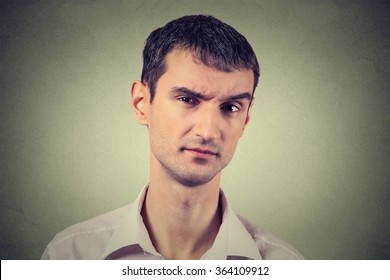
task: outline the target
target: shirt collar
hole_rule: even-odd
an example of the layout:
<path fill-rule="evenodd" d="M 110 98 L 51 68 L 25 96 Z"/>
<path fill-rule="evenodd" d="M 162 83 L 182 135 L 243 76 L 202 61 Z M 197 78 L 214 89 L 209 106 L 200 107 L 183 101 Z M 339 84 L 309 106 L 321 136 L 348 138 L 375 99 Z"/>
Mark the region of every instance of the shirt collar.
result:
<path fill-rule="evenodd" d="M 201 259 L 227 259 L 228 256 L 233 257 L 238 257 L 258 260 L 262 258 L 259 252 L 256 244 L 251 236 L 230 206 L 226 197 L 222 189 L 220 191 L 220 203 L 222 204 L 223 214 L 223 219 L 217 236 L 212 247 Z"/>
<path fill-rule="evenodd" d="M 155 249 L 150 239 L 142 217 L 141 212 L 146 195 L 148 186 L 148 184 L 146 184 L 136 199 L 134 203 L 131 204 L 121 223 L 118 226 L 114 232 L 102 256 L 102 259 L 106 259 L 110 255 L 116 251 L 122 248 L 133 245 L 139 245 L 144 251 L 157 256 L 161 256 Z"/>
<path fill-rule="evenodd" d="M 201 259 L 225 259 L 229 256 L 242 257 L 252 259 L 261 259 L 261 256 L 254 241 L 244 226 L 230 207 L 223 191 L 220 189 L 220 200 L 222 204 L 223 214 L 223 220 L 216 238 L 211 248 L 205 253 Z M 130 205 L 128 210 L 122 221 L 115 230 L 101 258 L 105 259 L 116 251 L 128 246 L 135 245 L 139 245 L 144 252 L 160 257 L 162 256 L 157 252 L 152 243 L 140 213 L 147 193 L 148 184 L 146 184 L 137 198 L 134 203 Z"/>

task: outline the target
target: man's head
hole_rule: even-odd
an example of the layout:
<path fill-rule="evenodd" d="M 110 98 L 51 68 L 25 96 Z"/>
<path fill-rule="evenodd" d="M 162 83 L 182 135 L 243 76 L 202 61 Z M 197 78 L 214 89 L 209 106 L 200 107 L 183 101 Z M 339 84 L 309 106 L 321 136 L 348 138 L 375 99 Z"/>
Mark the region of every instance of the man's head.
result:
<path fill-rule="evenodd" d="M 220 71 L 229 72 L 233 70 L 252 70 L 254 77 L 253 93 L 258 83 L 260 70 L 256 56 L 252 48 L 244 36 L 239 33 L 232 27 L 211 16 L 197 15 L 195 16 L 187 16 L 171 21 L 164 26 L 153 31 L 149 36 L 146 42 L 143 53 L 143 68 L 141 77 L 141 81 L 148 85 L 151 94 L 150 101 L 153 102 L 157 82 L 166 70 L 166 57 L 173 51 L 185 51 L 189 52 L 198 60 L 205 65 Z"/>
<path fill-rule="evenodd" d="M 228 26 L 212 17 L 198 16 L 191 16 L 176 20 L 153 32 L 147 40 L 144 53 L 144 68 L 141 81 L 134 81 L 131 91 L 133 108 L 139 123 L 148 127 L 151 153 L 151 180 L 163 181 L 168 178 L 187 186 L 197 186 L 206 184 L 212 181 L 218 183 L 222 171 L 232 159 L 239 139 L 243 134 L 250 119 L 254 89 L 258 81 L 259 70 L 257 61 L 252 49 L 244 37 Z"/>

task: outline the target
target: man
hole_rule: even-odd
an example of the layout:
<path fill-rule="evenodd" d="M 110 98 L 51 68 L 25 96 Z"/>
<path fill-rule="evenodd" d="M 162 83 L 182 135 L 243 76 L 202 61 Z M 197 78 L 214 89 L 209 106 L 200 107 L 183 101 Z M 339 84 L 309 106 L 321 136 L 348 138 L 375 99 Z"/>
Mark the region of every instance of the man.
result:
<path fill-rule="evenodd" d="M 259 79 L 259 67 L 255 54 L 246 39 L 233 28 L 210 16 L 184 16 L 152 32 L 146 42 L 143 54 L 144 61 L 141 81 L 134 82 L 131 89 L 132 105 L 138 122 L 148 128 L 150 147 L 150 181 L 143 189 L 135 203 L 71 227 L 58 234 L 48 246 L 42 257 L 44 259 L 302 259 L 300 253 L 286 243 L 256 227 L 232 211 L 223 192 L 220 188 L 221 172 L 232 159 L 237 143 L 249 122 L 254 99 L 253 95 Z"/>

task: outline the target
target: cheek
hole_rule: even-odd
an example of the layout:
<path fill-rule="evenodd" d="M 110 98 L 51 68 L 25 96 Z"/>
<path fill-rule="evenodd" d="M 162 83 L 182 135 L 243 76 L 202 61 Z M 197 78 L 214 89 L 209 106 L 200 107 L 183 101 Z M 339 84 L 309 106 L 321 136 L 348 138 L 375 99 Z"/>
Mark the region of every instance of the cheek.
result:
<path fill-rule="evenodd" d="M 155 110 L 155 111 L 151 116 L 151 124 L 158 130 L 162 133 L 164 133 L 169 137 L 173 138 L 178 137 L 182 137 L 193 125 L 196 118 L 190 111 L 175 107 L 170 103 L 168 102 L 164 109 Z"/>
<path fill-rule="evenodd" d="M 230 139 L 225 145 L 226 150 L 230 153 L 228 154 L 234 154 L 235 151 L 237 146 L 238 140 L 237 138 L 233 139 Z"/>
<path fill-rule="evenodd" d="M 223 136 L 223 143 L 225 154 L 225 156 L 229 157 L 231 159 L 233 156 L 236 150 L 239 141 L 243 133 L 243 130 L 244 126 L 242 125 L 236 125 L 238 126 L 233 129 L 231 126 L 228 130 L 227 129 Z"/>
<path fill-rule="evenodd" d="M 234 122 L 226 123 L 224 131 L 223 129 L 224 140 L 227 145 L 237 146 L 236 145 L 239 140 L 243 134 L 245 126 L 241 120 L 235 120 Z"/>
<path fill-rule="evenodd" d="M 157 145 L 161 146 L 161 148 L 170 146 L 178 138 L 181 128 L 182 130 L 183 123 L 182 119 L 177 117 L 172 110 L 163 110 L 159 109 L 151 112 L 149 122 L 149 129 L 150 141 Z"/>

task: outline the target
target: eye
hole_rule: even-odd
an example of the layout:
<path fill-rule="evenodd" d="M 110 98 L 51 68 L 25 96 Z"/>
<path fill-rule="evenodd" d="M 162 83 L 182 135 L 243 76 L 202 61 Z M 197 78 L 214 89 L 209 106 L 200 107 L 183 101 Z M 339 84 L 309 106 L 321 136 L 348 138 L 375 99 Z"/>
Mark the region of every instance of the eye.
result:
<path fill-rule="evenodd" d="M 192 98 L 188 97 L 180 97 L 177 99 L 185 103 L 194 103 L 194 100 Z"/>
<path fill-rule="evenodd" d="M 226 104 L 222 106 L 221 109 L 222 110 L 230 113 L 231 112 L 236 112 L 240 110 L 240 109 L 237 105 L 231 104 Z"/>
<path fill-rule="evenodd" d="M 176 99 L 186 104 L 191 105 L 197 105 L 198 103 L 198 101 L 194 98 L 186 96 L 183 96 L 179 97 Z"/>

